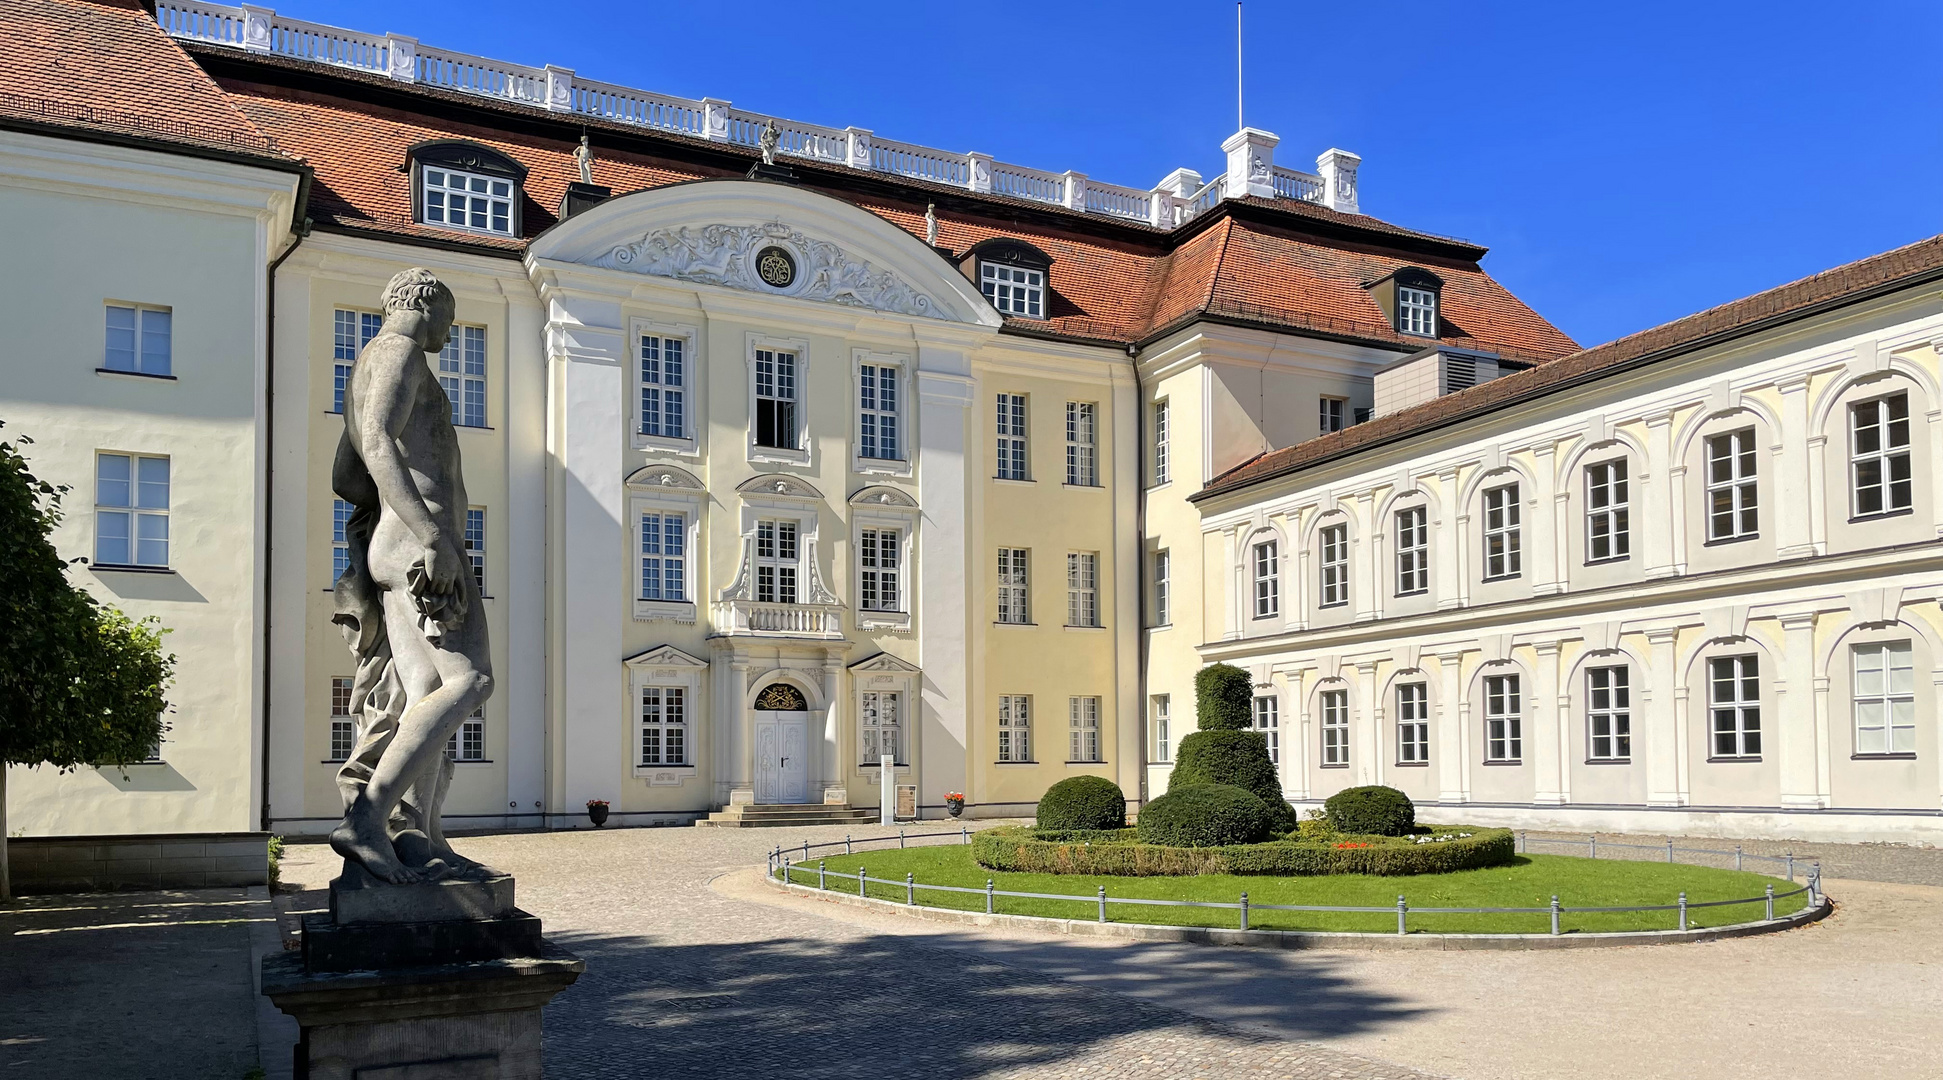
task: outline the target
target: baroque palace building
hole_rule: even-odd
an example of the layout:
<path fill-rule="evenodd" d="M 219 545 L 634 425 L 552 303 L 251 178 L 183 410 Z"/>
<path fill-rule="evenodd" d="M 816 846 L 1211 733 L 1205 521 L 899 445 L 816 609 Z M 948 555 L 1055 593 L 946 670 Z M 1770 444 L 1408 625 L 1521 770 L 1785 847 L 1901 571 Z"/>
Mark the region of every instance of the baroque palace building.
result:
<path fill-rule="evenodd" d="M 1585 352 L 1483 272 L 1484 247 L 1401 228 L 1360 213 L 1356 155 L 1328 149 L 1311 172 L 1276 165 L 1276 136 L 1244 128 L 1211 178 L 1183 168 L 1145 190 L 600 82 L 241 7 L 125 0 L 0 0 L 17 63 L 0 78 L 0 208 L 14 241 L 1 415 L 42 477 L 71 487 L 56 544 L 100 597 L 164 622 L 180 664 L 155 760 L 118 770 L 12 770 L 9 829 L 27 834 L 321 832 L 341 813 L 333 774 L 353 744 L 350 654 L 330 621 L 346 511 L 328 487 L 346 375 L 379 323 L 378 294 L 398 270 L 426 266 L 457 294 L 458 326 L 438 365 L 465 456 L 469 549 L 488 609 L 497 691 L 453 739 L 452 827 L 575 827 L 596 798 L 623 824 L 684 823 L 734 805 L 876 806 L 882 754 L 931 818 L 959 791 L 973 816 L 1025 814 L 1052 782 L 1086 772 L 1114 778 L 1135 806 L 1165 790 L 1172 745 L 1193 726 L 1193 672 L 1218 659 L 1255 671 L 1258 716 L 1298 805 L 1354 783 L 1388 782 L 1465 820 L 1783 833 L 1935 835 L 1943 805 L 1933 679 L 1943 502 L 1933 456 L 1943 251 L 1913 247 Z"/>

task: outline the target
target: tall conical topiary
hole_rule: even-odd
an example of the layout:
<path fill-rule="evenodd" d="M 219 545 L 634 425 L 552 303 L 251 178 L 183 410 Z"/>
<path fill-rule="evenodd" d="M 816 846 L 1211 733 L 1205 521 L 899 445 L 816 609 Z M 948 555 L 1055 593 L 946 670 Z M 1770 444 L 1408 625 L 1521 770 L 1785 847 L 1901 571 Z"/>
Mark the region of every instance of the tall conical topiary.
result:
<path fill-rule="evenodd" d="M 1196 674 L 1197 731 L 1180 740 L 1168 790 L 1206 784 L 1224 784 L 1242 788 L 1261 798 L 1269 807 L 1273 828 L 1280 832 L 1295 828 L 1298 816 L 1285 798 L 1277 769 L 1269 755 L 1264 734 L 1251 730 L 1254 686 L 1247 672 L 1231 664 L 1214 664 Z"/>

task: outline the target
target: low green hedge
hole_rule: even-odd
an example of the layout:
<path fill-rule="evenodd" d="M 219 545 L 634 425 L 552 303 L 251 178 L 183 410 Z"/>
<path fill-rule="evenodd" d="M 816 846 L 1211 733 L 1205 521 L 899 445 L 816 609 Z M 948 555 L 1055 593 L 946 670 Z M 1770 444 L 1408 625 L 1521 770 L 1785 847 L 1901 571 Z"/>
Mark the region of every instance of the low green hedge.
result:
<path fill-rule="evenodd" d="M 1339 836 L 1327 842 L 1287 839 L 1251 844 L 1196 848 L 1163 846 L 1122 839 L 1066 839 L 1060 834 L 1041 834 L 1027 826 L 1004 826 L 973 833 L 972 856 L 988 869 L 1012 872 L 1149 876 L 1176 876 L 1200 874 L 1248 874 L 1298 876 L 1349 874 L 1396 876 L 1444 873 L 1500 865 L 1514 859 L 1514 836 L 1508 829 L 1468 829 L 1471 835 L 1459 839 L 1419 843 L 1406 838 Z"/>
<path fill-rule="evenodd" d="M 1190 786 L 1171 786 L 1167 793 L 1148 803 L 1140 812 L 1136 828 L 1139 842 L 1150 845 L 1195 848 L 1256 843 L 1270 835 L 1269 806 L 1254 794 L 1240 787 L 1223 784 L 1205 784 Z"/>

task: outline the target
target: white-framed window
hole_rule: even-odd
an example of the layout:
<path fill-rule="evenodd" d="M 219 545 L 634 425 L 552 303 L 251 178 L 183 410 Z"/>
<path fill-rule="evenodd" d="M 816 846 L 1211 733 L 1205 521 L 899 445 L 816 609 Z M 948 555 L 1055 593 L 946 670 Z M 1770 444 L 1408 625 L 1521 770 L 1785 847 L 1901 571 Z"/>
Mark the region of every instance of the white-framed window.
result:
<path fill-rule="evenodd" d="M 1751 654 L 1711 658 L 1708 663 L 1711 746 L 1713 758 L 1758 758 L 1761 754 L 1761 735 L 1758 656 Z"/>
<path fill-rule="evenodd" d="M 377 313 L 338 309 L 334 311 L 333 332 L 333 412 L 342 413 L 347 389 L 355 363 L 362 350 L 382 327 L 382 316 Z"/>
<path fill-rule="evenodd" d="M 1079 627 L 1096 627 L 1101 625 L 1098 598 L 1097 553 L 1081 552 L 1070 552 L 1067 557 L 1068 579 L 1068 608 L 1067 625 Z"/>
<path fill-rule="evenodd" d="M 641 332 L 638 336 L 639 392 L 637 433 L 650 438 L 684 440 L 690 439 L 687 417 L 688 384 L 687 341 L 685 337 Z"/>
<path fill-rule="evenodd" d="M 1342 689 L 1323 690 L 1319 695 L 1321 744 L 1321 763 L 1323 767 L 1346 767 L 1350 760 L 1348 692 Z"/>
<path fill-rule="evenodd" d="M 980 286 L 985 296 L 999 312 L 1005 315 L 1037 319 L 1044 318 L 1045 275 L 1043 270 L 1021 267 L 986 261 L 980 261 Z"/>
<path fill-rule="evenodd" d="M 348 525 L 355 509 L 348 501 L 333 498 L 332 515 L 332 563 L 331 582 L 333 586 L 349 567 Z"/>
<path fill-rule="evenodd" d="M 1279 700 L 1274 695 L 1256 696 L 1253 702 L 1253 728 L 1265 738 L 1270 759 L 1273 764 L 1279 765 Z"/>
<path fill-rule="evenodd" d="M 1588 465 L 1585 469 L 1586 495 L 1586 559 L 1588 563 L 1625 559 L 1629 554 L 1629 490 L 1626 461 L 1622 458 Z"/>
<path fill-rule="evenodd" d="M 451 336 L 438 356 L 439 380 L 451 404 L 451 421 L 455 426 L 486 427 L 486 332 L 484 327 L 455 325 L 451 329 Z"/>
<path fill-rule="evenodd" d="M 1022 394 L 999 393 L 996 397 L 996 426 L 997 436 L 996 459 L 996 479 L 1029 481 L 1028 455 L 1027 397 Z"/>
<path fill-rule="evenodd" d="M 1520 676 L 1516 674 L 1486 675 L 1483 681 L 1485 704 L 1485 761 L 1495 763 L 1519 763 L 1522 759 L 1522 705 Z"/>
<path fill-rule="evenodd" d="M 1861 517 L 1909 510 L 1912 506 L 1911 438 L 1907 394 L 1901 392 L 1851 405 L 1851 469 L 1854 516 Z"/>
<path fill-rule="evenodd" d="M 1253 617 L 1257 619 L 1272 618 L 1279 615 L 1280 588 L 1279 583 L 1279 544 L 1272 539 L 1252 545 Z"/>
<path fill-rule="evenodd" d="M 446 749 L 447 756 L 455 762 L 481 762 L 485 760 L 485 749 L 484 744 L 485 724 L 483 705 L 473 711 L 450 737 Z"/>
<path fill-rule="evenodd" d="M 347 761 L 355 747 L 356 732 L 355 715 L 352 698 L 354 679 L 350 677 L 332 677 L 330 681 L 329 746 L 328 760 L 334 762 Z"/>
<path fill-rule="evenodd" d="M 799 523 L 793 520 L 781 519 L 764 519 L 757 522 L 756 530 L 755 561 L 756 601 L 763 603 L 794 604 L 798 602 L 799 546 Z"/>
<path fill-rule="evenodd" d="M 1100 725 L 1100 713 L 1101 699 L 1095 695 L 1069 698 L 1069 762 L 1101 762 Z"/>
<path fill-rule="evenodd" d="M 1000 695 L 998 703 L 998 762 L 1032 762 L 1030 729 L 1031 715 L 1031 695 Z"/>
<path fill-rule="evenodd" d="M 98 453 L 97 460 L 95 564 L 111 566 L 168 567 L 169 561 L 170 458 L 134 454 Z"/>
<path fill-rule="evenodd" d="M 1027 549 L 1001 547 L 997 551 L 998 623 L 1025 624 L 1030 622 L 1029 599 L 1029 553 Z"/>
<path fill-rule="evenodd" d="M 1154 552 L 1152 563 L 1153 567 L 1153 619 L 1156 626 L 1171 626 L 1171 552 L 1165 548 Z"/>
<path fill-rule="evenodd" d="M 426 223 L 461 229 L 506 235 L 512 235 L 514 201 L 517 196 L 514 183 L 508 179 L 489 177 L 442 167 L 423 167 L 421 219 Z"/>
<path fill-rule="evenodd" d="M 172 375 L 172 309 L 145 305 L 126 305 L 109 303 L 106 307 L 106 328 L 103 370 L 159 376 Z"/>
<path fill-rule="evenodd" d="M 1398 329 L 1402 333 L 1426 337 L 1437 337 L 1437 294 L 1429 290 L 1398 285 L 1396 292 L 1398 309 Z"/>
<path fill-rule="evenodd" d="M 866 459 L 900 461 L 904 459 L 899 433 L 899 410 L 901 370 L 898 366 L 877 362 L 858 364 L 859 408 L 859 456 Z"/>
<path fill-rule="evenodd" d="M 1419 506 L 1400 509 L 1395 516 L 1395 551 L 1396 595 L 1401 596 L 1425 592 L 1428 588 L 1428 547 L 1427 508 Z"/>
<path fill-rule="evenodd" d="M 1427 683 L 1399 683 L 1396 690 L 1397 712 L 1397 760 L 1399 764 L 1425 764 L 1429 760 Z"/>
<path fill-rule="evenodd" d="M 900 584 L 901 534 L 899 530 L 884 528 L 868 528 L 861 531 L 858 549 L 860 592 L 859 607 L 863 610 L 902 612 Z"/>
<path fill-rule="evenodd" d="M 1166 398 L 1155 402 L 1153 408 L 1153 481 L 1156 486 L 1170 483 L 1170 446 L 1169 442 L 1170 426 L 1169 402 Z"/>
<path fill-rule="evenodd" d="M 640 689 L 640 749 L 638 765 L 644 767 L 667 766 L 684 766 L 690 764 L 688 728 L 689 716 L 688 690 L 684 687 L 647 686 Z"/>
<path fill-rule="evenodd" d="M 1754 428 L 1748 428 L 1710 436 L 1705 440 L 1708 537 L 1710 541 L 1742 539 L 1758 533 L 1758 483 Z"/>
<path fill-rule="evenodd" d="M 1588 738 L 1588 759 L 1595 761 L 1629 761 L 1631 756 L 1630 721 L 1630 673 L 1627 665 L 1588 667 L 1586 674 Z"/>
<path fill-rule="evenodd" d="M 800 449 L 797 382 L 798 353 L 784 349 L 758 348 L 754 351 L 754 386 L 755 400 L 753 442 L 758 447 L 793 450 Z"/>
<path fill-rule="evenodd" d="M 865 691 L 861 694 L 860 715 L 860 734 L 863 765 L 878 765 L 882 755 L 889 754 L 900 764 L 904 762 L 901 735 L 901 691 Z"/>
<path fill-rule="evenodd" d="M 1092 403 L 1067 402 L 1065 430 L 1066 454 L 1066 484 L 1073 486 L 1098 486 L 1096 405 Z"/>
<path fill-rule="evenodd" d="M 486 591 L 486 546 L 485 509 L 476 507 L 467 509 L 465 523 L 464 542 L 476 586 L 483 595 Z"/>
<path fill-rule="evenodd" d="M 1161 694 L 1151 698 L 1153 760 L 1157 762 L 1171 762 L 1171 695 Z"/>
<path fill-rule="evenodd" d="M 1852 697 L 1855 721 L 1855 753 L 1860 755 L 1914 754 L 1916 747 L 1916 711 L 1914 695 L 1913 649 L 1909 641 L 1858 644 L 1852 647 L 1853 679 Z"/>
<path fill-rule="evenodd" d="M 1483 493 L 1484 519 L 1484 579 L 1491 580 L 1519 576 L 1521 567 L 1521 515 L 1518 484 L 1513 483 L 1489 489 Z"/>
<path fill-rule="evenodd" d="M 1347 398 L 1333 396 L 1320 396 L 1319 401 L 1319 430 L 1322 435 L 1343 430 L 1346 425 L 1347 407 Z"/>
<path fill-rule="evenodd" d="M 689 522 L 687 514 L 670 510 L 654 509 L 639 513 L 639 599 L 649 601 L 688 602 L 690 598 L 687 587 L 687 541 Z"/>
<path fill-rule="evenodd" d="M 1349 548 L 1346 524 L 1324 526 L 1319 531 L 1320 556 L 1319 563 L 1319 607 L 1332 607 L 1347 604 L 1349 600 Z"/>

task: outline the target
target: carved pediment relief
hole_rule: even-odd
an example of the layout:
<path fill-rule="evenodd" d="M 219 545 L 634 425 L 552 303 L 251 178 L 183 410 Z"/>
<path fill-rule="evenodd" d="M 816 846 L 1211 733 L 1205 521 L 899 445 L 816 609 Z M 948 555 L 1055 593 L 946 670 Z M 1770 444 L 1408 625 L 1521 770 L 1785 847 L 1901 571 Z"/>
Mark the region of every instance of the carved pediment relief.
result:
<path fill-rule="evenodd" d="M 638 469 L 626 478 L 625 484 L 630 487 L 653 489 L 673 488 L 682 490 L 705 491 L 705 486 L 694 475 L 680 468 L 667 465 L 655 464 Z"/>
<path fill-rule="evenodd" d="M 854 505 L 875 507 L 877 506 L 910 509 L 916 509 L 918 505 L 915 499 L 906 492 L 889 486 L 875 485 L 859 490 L 850 497 L 849 502 Z"/>
<path fill-rule="evenodd" d="M 706 662 L 671 645 L 662 645 L 623 659 L 624 664 L 631 668 L 707 668 Z"/>
<path fill-rule="evenodd" d="M 872 672 L 891 672 L 907 674 L 916 674 L 922 671 L 919 667 L 888 653 L 879 653 L 873 656 L 849 665 L 850 671 L 863 673 Z"/>
<path fill-rule="evenodd" d="M 763 496 L 810 499 L 821 499 L 822 495 L 818 490 L 798 478 L 782 474 L 764 474 L 745 481 L 737 487 L 738 493 Z"/>

